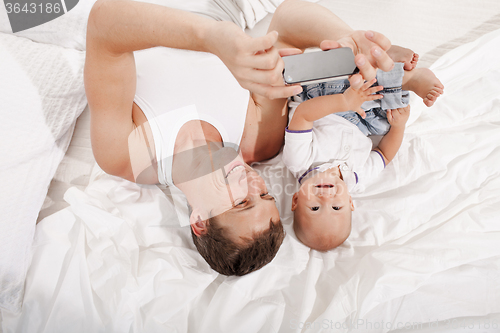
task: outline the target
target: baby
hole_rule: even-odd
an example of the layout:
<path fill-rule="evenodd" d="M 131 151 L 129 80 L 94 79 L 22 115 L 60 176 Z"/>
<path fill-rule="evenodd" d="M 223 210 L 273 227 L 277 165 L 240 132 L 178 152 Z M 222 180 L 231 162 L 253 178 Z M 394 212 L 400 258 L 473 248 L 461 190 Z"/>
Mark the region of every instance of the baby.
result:
<path fill-rule="evenodd" d="M 300 241 L 315 250 L 324 251 L 332 249 L 343 243 L 351 232 L 351 217 L 354 207 L 350 193 L 362 191 L 369 181 L 373 180 L 395 156 L 400 147 L 410 112 L 407 90 L 413 91 L 422 98 L 426 106 L 431 106 L 443 91 L 443 85 L 429 69 L 416 69 L 405 71 L 402 63 L 396 63 L 394 69 L 390 72 L 377 71 L 377 78 L 365 83 L 359 74 L 354 75 L 348 80 L 322 83 L 304 87 L 304 91 L 291 102 L 290 120 L 285 135 L 285 144 L 283 154 L 283 162 L 300 183 L 300 190 L 292 196 L 292 209 L 294 216 L 294 231 Z M 372 150 L 372 142 L 366 135 L 370 134 L 384 135 L 377 147 Z"/>

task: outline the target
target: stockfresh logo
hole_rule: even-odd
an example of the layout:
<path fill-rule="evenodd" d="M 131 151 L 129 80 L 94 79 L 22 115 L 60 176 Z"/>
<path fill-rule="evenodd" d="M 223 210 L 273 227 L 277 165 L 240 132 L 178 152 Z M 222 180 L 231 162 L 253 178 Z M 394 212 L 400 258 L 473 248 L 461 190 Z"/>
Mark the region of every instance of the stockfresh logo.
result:
<path fill-rule="evenodd" d="M 65 14 L 75 7 L 79 0 L 3 0 L 13 33 L 21 31 L 41 25 Z"/>

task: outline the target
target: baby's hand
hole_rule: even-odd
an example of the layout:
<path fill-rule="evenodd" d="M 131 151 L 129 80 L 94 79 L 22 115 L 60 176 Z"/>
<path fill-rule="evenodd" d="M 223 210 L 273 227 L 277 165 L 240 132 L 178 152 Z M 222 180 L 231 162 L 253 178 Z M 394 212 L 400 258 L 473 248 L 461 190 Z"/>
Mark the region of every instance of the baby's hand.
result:
<path fill-rule="evenodd" d="M 363 82 L 362 78 L 360 74 L 355 74 L 350 79 L 350 86 L 344 93 L 347 102 L 350 110 L 357 112 L 364 119 L 366 115 L 364 111 L 360 106 L 366 101 L 370 101 L 382 98 L 384 97 L 381 94 L 373 95 L 384 88 L 382 86 L 370 87 L 376 82 L 376 78 L 369 81 Z"/>
<path fill-rule="evenodd" d="M 405 128 L 405 125 L 409 118 L 410 112 L 410 107 L 409 105 L 403 108 L 393 109 L 391 109 L 387 110 L 387 117 L 388 121 L 391 126 L 391 128 Z"/>

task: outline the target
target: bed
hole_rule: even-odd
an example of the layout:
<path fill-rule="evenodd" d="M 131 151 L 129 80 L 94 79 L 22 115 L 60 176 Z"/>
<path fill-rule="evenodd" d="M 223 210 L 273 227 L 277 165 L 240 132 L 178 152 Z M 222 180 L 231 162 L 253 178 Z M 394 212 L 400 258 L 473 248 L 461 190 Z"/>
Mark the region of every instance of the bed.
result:
<path fill-rule="evenodd" d="M 375 183 L 354 199 L 356 209 L 351 236 L 339 249 L 321 254 L 302 245 L 293 235 L 290 195 L 296 191 L 296 184 L 279 157 L 255 165 L 275 195 L 287 236 L 274 261 L 260 270 L 242 277 L 225 277 L 213 272 L 196 251 L 188 228 L 179 227 L 179 220 L 186 219 L 185 212 L 176 210 L 166 187 L 140 186 L 103 173 L 93 159 L 89 136 L 89 113 L 84 95 L 82 78 L 85 20 L 93 2 L 83 0 L 67 14 L 37 30 L 10 34 L 5 13 L 0 10 L 0 111 L 9 122 L 2 126 L 2 154 L 1 169 L 0 266 L 0 332 L 377 332 L 457 332 L 500 332 L 500 103 L 500 2 L 495 0 L 467 1 L 403 1 L 319 0 L 354 28 L 380 30 L 395 44 L 409 47 L 420 55 L 419 67 L 431 67 L 445 85 L 445 93 L 431 109 L 412 95 L 412 114 L 400 152 Z M 231 18 L 255 36 L 265 33 L 275 1 L 197 1 L 197 11 L 221 19 Z M 6 135 L 21 131 L 12 124 L 23 126 L 23 141 L 17 142 Z M 50 68 L 30 60 L 58 59 Z M 8 81 L 16 72 L 29 75 Z M 11 64 L 25 64 L 30 70 L 19 69 Z"/>

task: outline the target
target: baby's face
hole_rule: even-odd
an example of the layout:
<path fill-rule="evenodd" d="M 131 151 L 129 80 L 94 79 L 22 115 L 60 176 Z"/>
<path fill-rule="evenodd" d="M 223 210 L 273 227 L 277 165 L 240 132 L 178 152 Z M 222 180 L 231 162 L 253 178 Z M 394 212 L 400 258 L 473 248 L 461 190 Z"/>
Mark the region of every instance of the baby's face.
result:
<path fill-rule="evenodd" d="M 294 229 L 297 236 L 303 243 L 311 248 L 324 251 L 335 247 L 343 243 L 350 233 L 351 227 L 351 213 L 354 209 L 351 197 L 349 193 L 346 185 L 341 178 L 337 167 L 313 176 L 302 183 L 299 192 L 295 193 L 292 200 L 292 211 L 294 211 Z"/>

